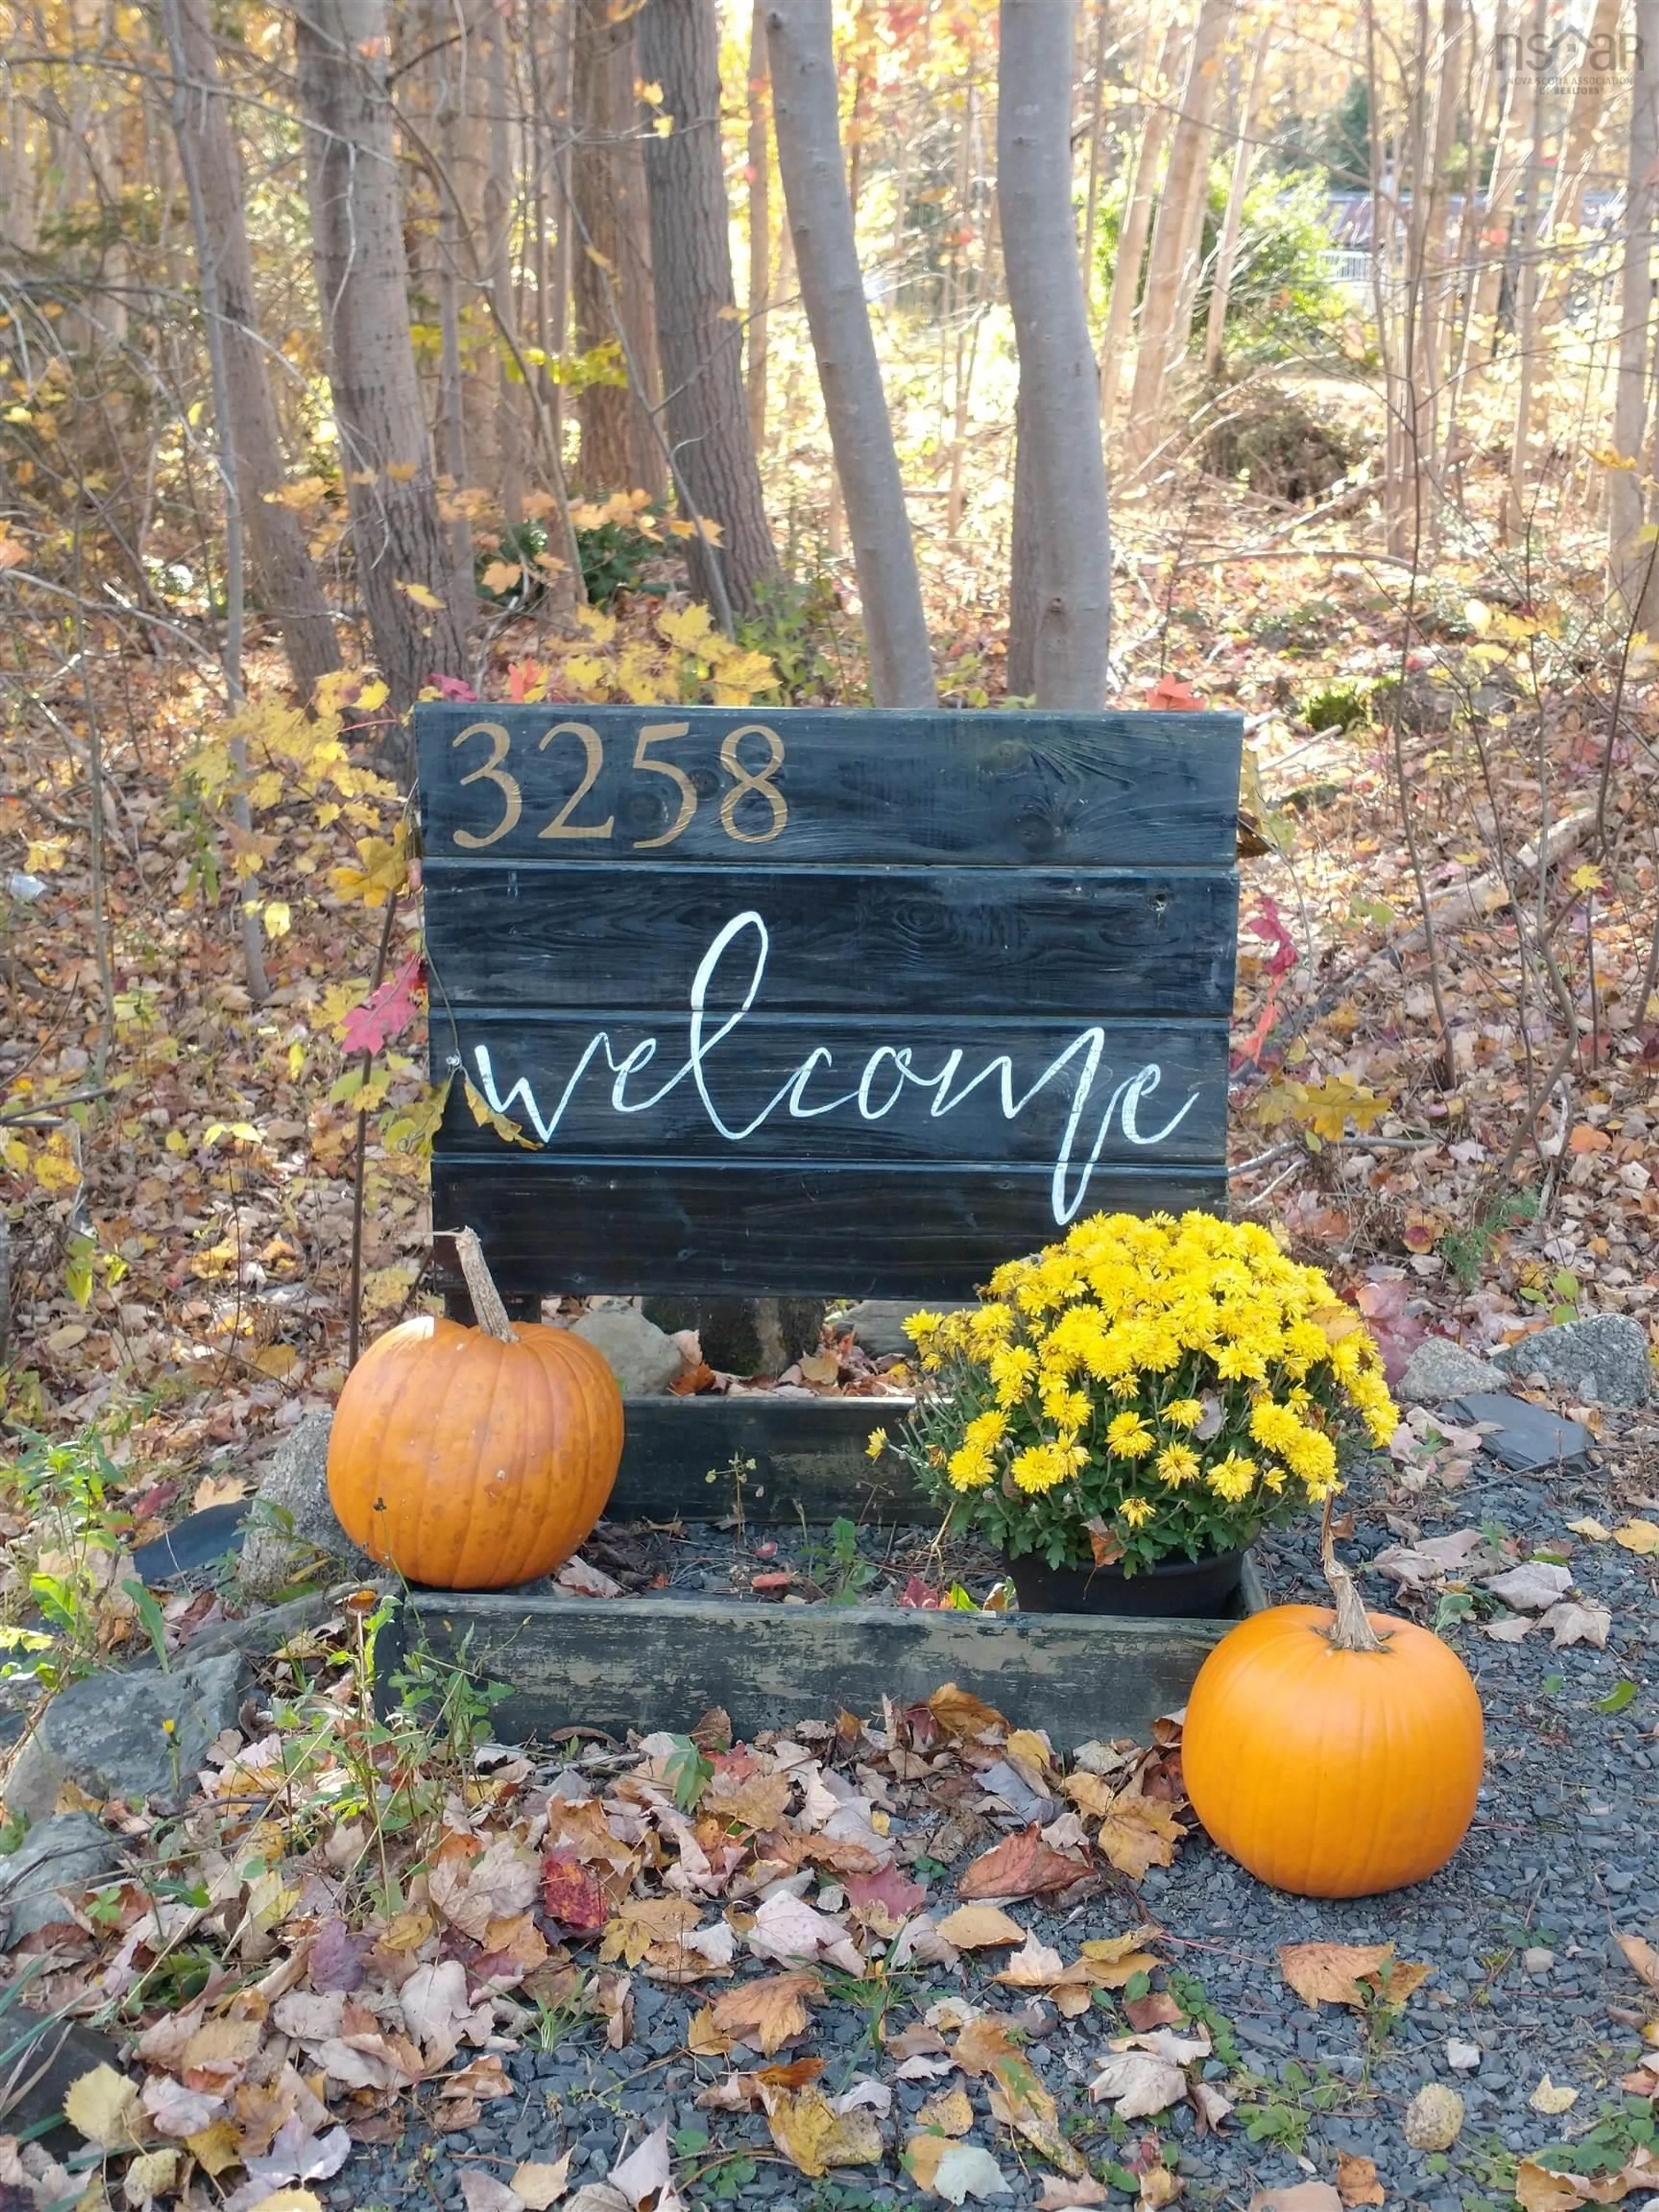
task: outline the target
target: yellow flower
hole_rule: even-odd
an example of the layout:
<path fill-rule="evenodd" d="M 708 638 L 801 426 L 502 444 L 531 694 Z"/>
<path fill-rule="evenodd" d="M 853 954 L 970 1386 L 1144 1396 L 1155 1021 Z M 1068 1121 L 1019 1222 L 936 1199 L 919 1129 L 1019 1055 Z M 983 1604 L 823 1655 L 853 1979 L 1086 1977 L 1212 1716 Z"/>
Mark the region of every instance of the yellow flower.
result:
<path fill-rule="evenodd" d="M 1143 1457 L 1154 1449 L 1157 1438 L 1138 1412 L 1125 1412 L 1115 1415 L 1107 1426 L 1106 1437 L 1109 1450 L 1116 1456 L 1132 1459 Z"/>
<path fill-rule="evenodd" d="M 967 1424 L 964 1431 L 964 1443 L 978 1450 L 988 1451 L 1006 1437 L 1007 1431 L 1007 1416 L 1000 1408 L 991 1408 L 973 1418 Z"/>
<path fill-rule="evenodd" d="M 1037 1365 L 1036 1354 L 1027 1346 L 1000 1346 L 991 1355 L 988 1368 L 1000 1406 L 1009 1408 L 1021 1401 L 1036 1374 Z"/>
<path fill-rule="evenodd" d="M 989 1454 L 965 1443 L 951 1455 L 948 1464 L 948 1476 L 952 1486 L 960 1491 L 982 1488 L 989 1482 L 994 1471 Z"/>
<path fill-rule="evenodd" d="M 1197 1426 L 1204 1417 L 1204 1407 L 1199 1399 L 1187 1398 L 1172 1401 L 1163 1409 L 1162 1418 L 1165 1421 L 1190 1431 Z"/>
<path fill-rule="evenodd" d="M 902 1324 L 903 1330 L 921 1349 L 926 1349 L 928 1342 L 940 1328 L 945 1317 L 940 1314 L 928 1310 L 921 1310 L 908 1316 Z"/>
<path fill-rule="evenodd" d="M 1017 1485 L 1027 1492 L 1038 1493 L 1050 1490 L 1066 1479 L 1072 1470 L 1066 1455 L 1055 1444 L 1042 1443 L 1026 1448 L 1014 1457 L 1010 1469 Z"/>
<path fill-rule="evenodd" d="M 1124 1498 L 1119 1509 L 1121 1517 L 1133 1529 L 1138 1528 L 1152 1517 L 1154 1509 L 1148 1499 L 1136 1496 Z"/>
<path fill-rule="evenodd" d="M 1257 1467 L 1254 1460 L 1231 1451 L 1226 1457 L 1211 1468 L 1206 1475 L 1206 1486 L 1226 1503 L 1238 1503 L 1249 1495 L 1255 1484 Z"/>
<path fill-rule="evenodd" d="M 1196 1477 L 1200 1470 L 1199 1457 L 1189 1447 L 1180 1444 L 1169 1444 L 1158 1454 L 1156 1462 L 1158 1471 L 1164 1480 L 1174 1487 Z"/>
<path fill-rule="evenodd" d="M 877 1460 L 888 1445 L 888 1435 L 885 1428 L 878 1426 L 871 1431 L 866 1444 L 866 1455 L 872 1461 Z"/>

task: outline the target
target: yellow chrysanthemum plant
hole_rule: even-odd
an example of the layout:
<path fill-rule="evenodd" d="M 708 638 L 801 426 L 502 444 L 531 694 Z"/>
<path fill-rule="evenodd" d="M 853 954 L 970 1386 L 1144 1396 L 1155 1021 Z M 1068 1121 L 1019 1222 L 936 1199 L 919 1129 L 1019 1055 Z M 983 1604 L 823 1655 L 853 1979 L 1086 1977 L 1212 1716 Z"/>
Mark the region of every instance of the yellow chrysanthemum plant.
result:
<path fill-rule="evenodd" d="M 973 1528 L 1013 1559 L 1036 1552 L 1054 1568 L 1118 1565 L 1127 1577 L 1181 1556 L 1192 1560 L 1243 1549 L 1263 1528 L 1322 1504 L 1340 1488 L 1336 1437 L 1347 1427 L 1362 1427 L 1379 1447 L 1398 1426 L 1376 1344 L 1321 1270 L 1291 1261 L 1267 1229 L 1194 1211 L 1182 1217 L 1100 1215 L 1077 1224 L 1061 1243 L 998 1268 L 979 1306 L 945 1315 L 921 1311 L 906 1322 L 923 1370 L 915 1413 L 895 1443 L 957 1531 Z"/>

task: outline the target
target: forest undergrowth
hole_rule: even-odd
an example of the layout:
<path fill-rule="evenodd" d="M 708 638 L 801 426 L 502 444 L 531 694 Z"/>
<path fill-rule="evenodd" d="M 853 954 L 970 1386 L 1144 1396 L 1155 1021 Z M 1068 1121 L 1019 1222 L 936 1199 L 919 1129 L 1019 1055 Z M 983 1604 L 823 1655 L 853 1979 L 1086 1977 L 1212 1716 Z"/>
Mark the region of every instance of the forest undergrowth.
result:
<path fill-rule="evenodd" d="M 1659 703 L 1650 649 L 1602 628 L 1593 539 L 1565 514 L 1534 519 L 1550 555 L 1439 552 L 1421 571 L 1362 551 L 1307 556 L 1261 497 L 1185 472 L 1119 512 L 1117 707 L 1206 705 L 1244 714 L 1248 751 L 1231 1141 L 1235 1208 L 1270 1222 L 1356 1296 L 1396 1358 L 1427 1328 L 1484 1346 L 1591 1309 L 1651 1316 L 1659 1294 L 1659 1029 L 1652 1012 Z M 372 670 L 342 677 L 317 721 L 291 710 L 275 645 L 254 639 L 240 725 L 199 664 L 88 623 L 80 651 L 16 632 L 21 695 L 0 813 L 0 974 L 10 1012 L 0 1045 L 0 1155 L 13 1197 L 13 1341 L 0 1380 L 8 1425 L 113 1431 L 141 1518 L 185 1503 L 204 1455 L 255 1440 L 337 1390 L 348 1364 L 356 1163 L 364 1144 L 361 1324 L 369 1336 L 422 1302 L 428 1231 L 425 1151 L 439 1107 L 427 1085 L 414 811 L 375 765 L 386 718 Z M 776 699 L 780 669 L 793 696 L 858 698 L 857 627 L 836 563 L 821 559 L 812 585 L 732 647 L 680 590 L 626 593 L 567 635 L 533 610 L 497 622 L 483 696 Z M 948 704 L 1004 704 L 995 533 L 978 530 L 927 568 L 935 649 Z M 88 729 L 103 762 L 99 851 L 89 834 Z M 269 980 L 263 1004 L 250 992 L 244 909 Z"/>

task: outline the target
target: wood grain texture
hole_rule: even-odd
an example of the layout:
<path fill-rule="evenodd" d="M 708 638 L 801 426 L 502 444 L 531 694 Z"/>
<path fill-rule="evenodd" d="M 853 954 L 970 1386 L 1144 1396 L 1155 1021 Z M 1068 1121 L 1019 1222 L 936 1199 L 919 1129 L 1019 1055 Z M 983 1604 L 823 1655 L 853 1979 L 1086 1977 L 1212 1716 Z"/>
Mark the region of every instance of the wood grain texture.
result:
<path fill-rule="evenodd" d="M 1108 1018 L 1230 1015 L 1238 892 L 1233 870 L 1083 872 L 953 867 L 710 870 L 665 860 L 651 868 L 485 860 L 427 861 L 423 874 L 434 1052 L 447 1050 L 443 1006 L 684 1011 L 700 963 L 726 925 L 747 911 L 759 914 L 769 939 L 757 1011 L 890 1015 L 905 1010 Z M 738 1004 L 752 945 L 735 941 L 718 971 L 726 994 L 709 1004 Z"/>
<path fill-rule="evenodd" d="M 885 1607 L 779 1607 L 709 1601 L 557 1599 L 417 1593 L 409 1601 L 420 1629 L 437 1653 L 459 1656 L 466 1638 L 468 1670 L 510 1685 L 514 1694 L 494 1711 L 491 1725 L 507 1739 L 556 1740 L 561 1727 L 586 1723 L 621 1735 L 629 1729 L 687 1730 L 716 1705 L 729 1713 L 737 1738 L 847 1709 L 861 1717 L 880 1715 L 884 1696 L 902 1705 L 923 1700 L 949 1680 L 999 1708 L 1014 1725 L 1047 1729 L 1057 1748 L 1068 1749 L 1092 1738 L 1145 1737 L 1154 1719 L 1184 1705 L 1199 1668 L 1231 1622 L 1113 1620 L 1102 1617 L 1021 1614 L 1000 1617 Z"/>
<path fill-rule="evenodd" d="M 968 1299 L 1000 1262 L 1054 1239 L 1050 1172 L 1042 1168 L 905 1165 L 902 1167 L 700 1165 L 630 1158 L 577 1164 L 499 1146 L 492 1153 L 434 1154 L 433 1213 L 435 1230 L 471 1226 L 483 1240 L 495 1278 L 505 1293 L 620 1294 L 666 1292 Z M 1082 1212 L 1226 1208 L 1225 1169 L 1096 1170 Z"/>
<path fill-rule="evenodd" d="M 492 757 L 493 739 L 459 735 L 483 720 L 507 732 L 501 770 L 514 780 L 520 805 L 513 828 L 488 850 L 498 859 L 551 858 L 582 864 L 632 859 L 637 842 L 664 836 L 679 815 L 683 793 L 655 764 L 677 765 L 692 785 L 696 808 L 668 851 L 675 860 L 708 865 L 953 861 L 975 865 L 1231 865 L 1235 854 L 1243 719 L 1232 714 L 873 712 L 851 709 L 427 704 L 416 708 L 424 843 L 428 861 L 466 854 L 455 833 L 487 837 L 511 809 L 502 786 L 488 775 L 461 783 Z M 775 780 L 788 811 L 783 832 L 763 847 L 738 842 L 721 822 L 721 806 L 735 783 L 720 757 L 726 737 L 757 723 L 777 732 L 785 756 Z M 567 827 L 612 826 L 606 837 L 541 837 L 580 785 L 589 763 L 582 740 L 568 733 L 540 746 L 544 733 L 567 721 L 582 721 L 596 732 L 602 764 Z M 751 793 L 738 799 L 730 821 L 750 837 L 772 828 L 771 803 Z M 684 723 L 687 731 L 646 747 L 647 769 L 634 764 L 641 730 Z M 770 757 L 764 739 L 739 739 L 736 759 L 755 770 Z"/>
<path fill-rule="evenodd" d="M 674 1159 L 803 1162 L 831 1154 L 841 1163 L 984 1161 L 1054 1164 L 1081 1083 L 1087 1088 L 1072 1157 L 1086 1158 L 1104 1124 L 1103 1162 L 1110 1166 L 1146 1162 L 1146 1138 L 1195 1101 L 1154 1155 L 1159 1165 L 1216 1162 L 1225 1150 L 1227 1030 L 1224 1022 L 1110 1024 L 1095 1066 L 1079 1021 L 899 1014 L 891 1018 L 750 1015 L 703 1063 L 703 1078 L 726 1128 L 754 1130 L 743 1139 L 723 1139 L 691 1079 L 684 1079 L 647 1113 L 617 1111 L 614 1066 L 654 1037 L 659 1049 L 623 1091 L 624 1099 L 651 1097 L 687 1059 L 687 1023 L 676 1016 L 611 1014 L 602 1025 L 609 1049 L 587 1054 L 599 1018 L 592 1012 L 509 1012 L 457 1008 L 452 1048 L 475 1085 L 489 1081 L 504 1104 L 525 1082 L 546 1127 L 558 1116 L 548 1142 L 565 1159 L 612 1156 L 623 1146 Z M 477 1127 L 457 1085 L 447 1109 L 446 1147 L 462 1151 L 476 1141 Z M 1136 1097 L 1133 1140 L 1122 1129 L 1121 1090 L 1152 1064 L 1160 1069 L 1157 1090 Z M 793 1079 L 817 1049 L 826 1054 L 799 1088 L 800 1115 L 787 1110 Z M 532 1134 L 541 1134 L 520 1091 L 508 1111 Z"/>

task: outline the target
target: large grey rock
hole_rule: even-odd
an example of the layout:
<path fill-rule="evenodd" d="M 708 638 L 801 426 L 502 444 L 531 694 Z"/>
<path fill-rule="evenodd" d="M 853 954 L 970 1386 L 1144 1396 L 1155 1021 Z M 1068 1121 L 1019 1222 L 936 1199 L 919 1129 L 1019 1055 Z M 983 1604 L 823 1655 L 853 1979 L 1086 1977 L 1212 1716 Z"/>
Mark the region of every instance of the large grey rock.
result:
<path fill-rule="evenodd" d="M 1645 1330 L 1638 1321 L 1628 1315 L 1602 1314 L 1548 1328 L 1493 1353 L 1494 1364 L 1511 1376 L 1542 1375 L 1547 1383 L 1607 1405 L 1624 1407 L 1647 1404 L 1654 1395 L 1654 1372 Z"/>
<path fill-rule="evenodd" d="M 1400 1403 L 1436 1405 L 1471 1392 L 1486 1393 L 1501 1392 L 1506 1388 L 1506 1377 L 1496 1366 L 1447 1338 L 1428 1335 L 1414 1347 L 1392 1393 Z"/>
<path fill-rule="evenodd" d="M 772 1297 L 755 1298 L 653 1297 L 643 1301 L 644 1316 L 665 1331 L 696 1330 L 705 1362 L 717 1370 L 743 1376 L 780 1374 L 802 1355 L 817 1351 L 825 1310 L 822 1300 Z"/>
<path fill-rule="evenodd" d="M 263 1476 L 247 1521 L 237 1576 L 243 1601 L 264 1603 L 297 1583 L 323 1577 L 334 1583 L 360 1576 L 368 1579 L 376 1571 L 373 1562 L 352 1543 L 338 1522 L 328 1496 L 326 1463 L 332 1416 L 325 1408 L 307 1413 L 278 1446 Z"/>
<path fill-rule="evenodd" d="M 838 1330 L 850 1330 L 858 1343 L 872 1358 L 914 1353 L 915 1347 L 902 1327 L 906 1317 L 926 1309 L 926 1301 L 866 1299 L 832 1316 L 832 1325 Z M 945 1312 L 962 1309 L 945 1307 Z"/>
<path fill-rule="evenodd" d="M 190 1795 L 210 1742 L 235 1722 L 247 1674 L 241 1654 L 232 1652 L 187 1662 L 168 1672 L 100 1673 L 74 1682 L 54 1696 L 18 1753 L 4 1786 L 7 1810 L 39 1824 L 52 1817 L 59 1790 L 67 1780 L 97 1799 L 153 1800 L 174 1807 Z"/>
<path fill-rule="evenodd" d="M 590 1310 L 572 1330 L 599 1351 L 610 1366 L 625 1397 L 658 1395 L 665 1391 L 684 1365 L 680 1352 L 669 1335 L 633 1306 L 611 1306 Z"/>
<path fill-rule="evenodd" d="M 116 1858 L 116 1839 L 87 1813 L 78 1812 L 50 1817 L 32 1826 L 16 1851 L 0 1860 L 0 1911 L 6 1921 L 3 1948 L 9 1948 L 26 1936 L 70 1917 L 60 1892 L 82 1890 L 109 1869 Z"/>

